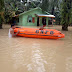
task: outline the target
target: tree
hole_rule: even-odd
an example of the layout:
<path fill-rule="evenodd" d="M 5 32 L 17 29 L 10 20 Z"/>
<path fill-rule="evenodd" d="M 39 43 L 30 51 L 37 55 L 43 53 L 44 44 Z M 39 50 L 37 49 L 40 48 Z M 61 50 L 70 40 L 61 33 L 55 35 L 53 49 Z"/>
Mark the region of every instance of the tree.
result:
<path fill-rule="evenodd" d="M 4 4 L 4 0 L 0 0 L 0 30 L 2 27 L 2 16 Z"/>
<path fill-rule="evenodd" d="M 25 3 L 23 2 L 20 1 L 22 0 L 4 0 L 5 8 L 5 16 L 4 14 L 5 18 L 5 23 L 9 23 L 13 16 L 16 15 L 17 15 L 25 11 Z"/>
<path fill-rule="evenodd" d="M 70 14 L 70 24 L 72 24 L 72 0 L 70 0 L 70 7 L 71 5 Z"/>
<path fill-rule="evenodd" d="M 70 20 L 70 25 L 72 25 L 72 10 L 71 8 Z"/>
<path fill-rule="evenodd" d="M 42 4 L 38 1 L 31 1 L 29 2 L 25 2 L 26 11 L 31 9 L 32 8 L 40 7 L 41 5 Z"/>
<path fill-rule="evenodd" d="M 43 11 L 47 11 L 48 13 L 49 1 L 50 0 L 42 0 L 42 4 L 41 7 Z"/>
<path fill-rule="evenodd" d="M 61 18 L 62 30 L 68 31 L 68 25 L 70 24 L 70 20 L 71 8 L 71 3 L 72 1 L 70 0 L 63 0 L 63 2 L 61 12 Z"/>

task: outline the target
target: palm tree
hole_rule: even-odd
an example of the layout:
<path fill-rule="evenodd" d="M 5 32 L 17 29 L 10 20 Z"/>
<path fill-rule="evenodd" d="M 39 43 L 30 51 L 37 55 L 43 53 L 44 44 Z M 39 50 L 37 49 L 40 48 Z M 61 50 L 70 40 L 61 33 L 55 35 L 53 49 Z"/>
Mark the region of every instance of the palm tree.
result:
<path fill-rule="evenodd" d="M 50 0 L 42 0 L 42 2 L 41 7 L 43 11 L 47 11 L 48 13 L 49 1 Z"/>
<path fill-rule="evenodd" d="M 21 0 L 5 0 L 5 20 L 6 18 L 5 22 L 8 23 L 9 23 L 9 22 L 15 14 L 16 14 L 16 15 L 25 11 L 25 5 L 23 0 L 21 3 Z"/>
<path fill-rule="evenodd" d="M 0 30 L 2 27 L 2 16 L 4 4 L 4 0 L 0 0 Z"/>
<path fill-rule="evenodd" d="M 70 20 L 71 16 L 70 13 L 71 15 L 71 5 L 72 1 L 70 0 L 63 0 L 63 2 L 61 14 L 61 18 L 62 30 L 68 31 L 68 25 L 70 24 Z"/>

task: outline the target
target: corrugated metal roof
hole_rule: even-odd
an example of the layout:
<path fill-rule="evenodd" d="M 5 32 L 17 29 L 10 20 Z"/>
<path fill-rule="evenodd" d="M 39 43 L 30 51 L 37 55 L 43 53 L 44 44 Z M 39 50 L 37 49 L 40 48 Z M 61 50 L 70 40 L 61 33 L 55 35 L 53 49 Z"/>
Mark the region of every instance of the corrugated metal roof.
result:
<path fill-rule="evenodd" d="M 55 16 L 54 15 L 50 15 L 40 14 L 36 14 L 36 16 L 41 17 L 46 17 L 55 18 Z"/>

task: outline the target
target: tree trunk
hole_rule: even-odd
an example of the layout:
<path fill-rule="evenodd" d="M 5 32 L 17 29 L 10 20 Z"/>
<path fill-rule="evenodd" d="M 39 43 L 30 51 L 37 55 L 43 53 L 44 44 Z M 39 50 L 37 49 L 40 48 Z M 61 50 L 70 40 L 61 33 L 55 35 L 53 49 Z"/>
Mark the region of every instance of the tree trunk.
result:
<path fill-rule="evenodd" d="M 0 29 L 2 29 L 2 18 L 0 14 Z"/>
<path fill-rule="evenodd" d="M 52 8 L 52 13 L 50 14 L 54 15 L 54 5 Z"/>
<path fill-rule="evenodd" d="M 68 31 L 68 25 L 64 24 L 62 26 L 62 30 L 64 31 Z"/>
<path fill-rule="evenodd" d="M 0 29 L 2 29 L 2 24 L 0 24 Z"/>

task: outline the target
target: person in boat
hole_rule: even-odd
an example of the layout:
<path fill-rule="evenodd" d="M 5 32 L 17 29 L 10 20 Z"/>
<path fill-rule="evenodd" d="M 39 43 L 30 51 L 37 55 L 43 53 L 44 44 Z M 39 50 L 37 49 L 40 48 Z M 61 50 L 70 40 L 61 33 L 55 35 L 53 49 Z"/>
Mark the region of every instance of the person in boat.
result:
<path fill-rule="evenodd" d="M 14 34 L 15 24 L 11 24 L 11 28 L 9 30 L 9 34 L 8 34 L 10 38 L 15 36 L 19 33 L 19 29 L 18 32 Z"/>
<path fill-rule="evenodd" d="M 42 19 L 43 26 L 40 27 L 39 30 L 43 30 L 46 25 L 46 18 L 45 17 L 43 18 Z"/>
<path fill-rule="evenodd" d="M 40 27 L 39 30 L 43 30 L 46 25 L 44 25 Z"/>

